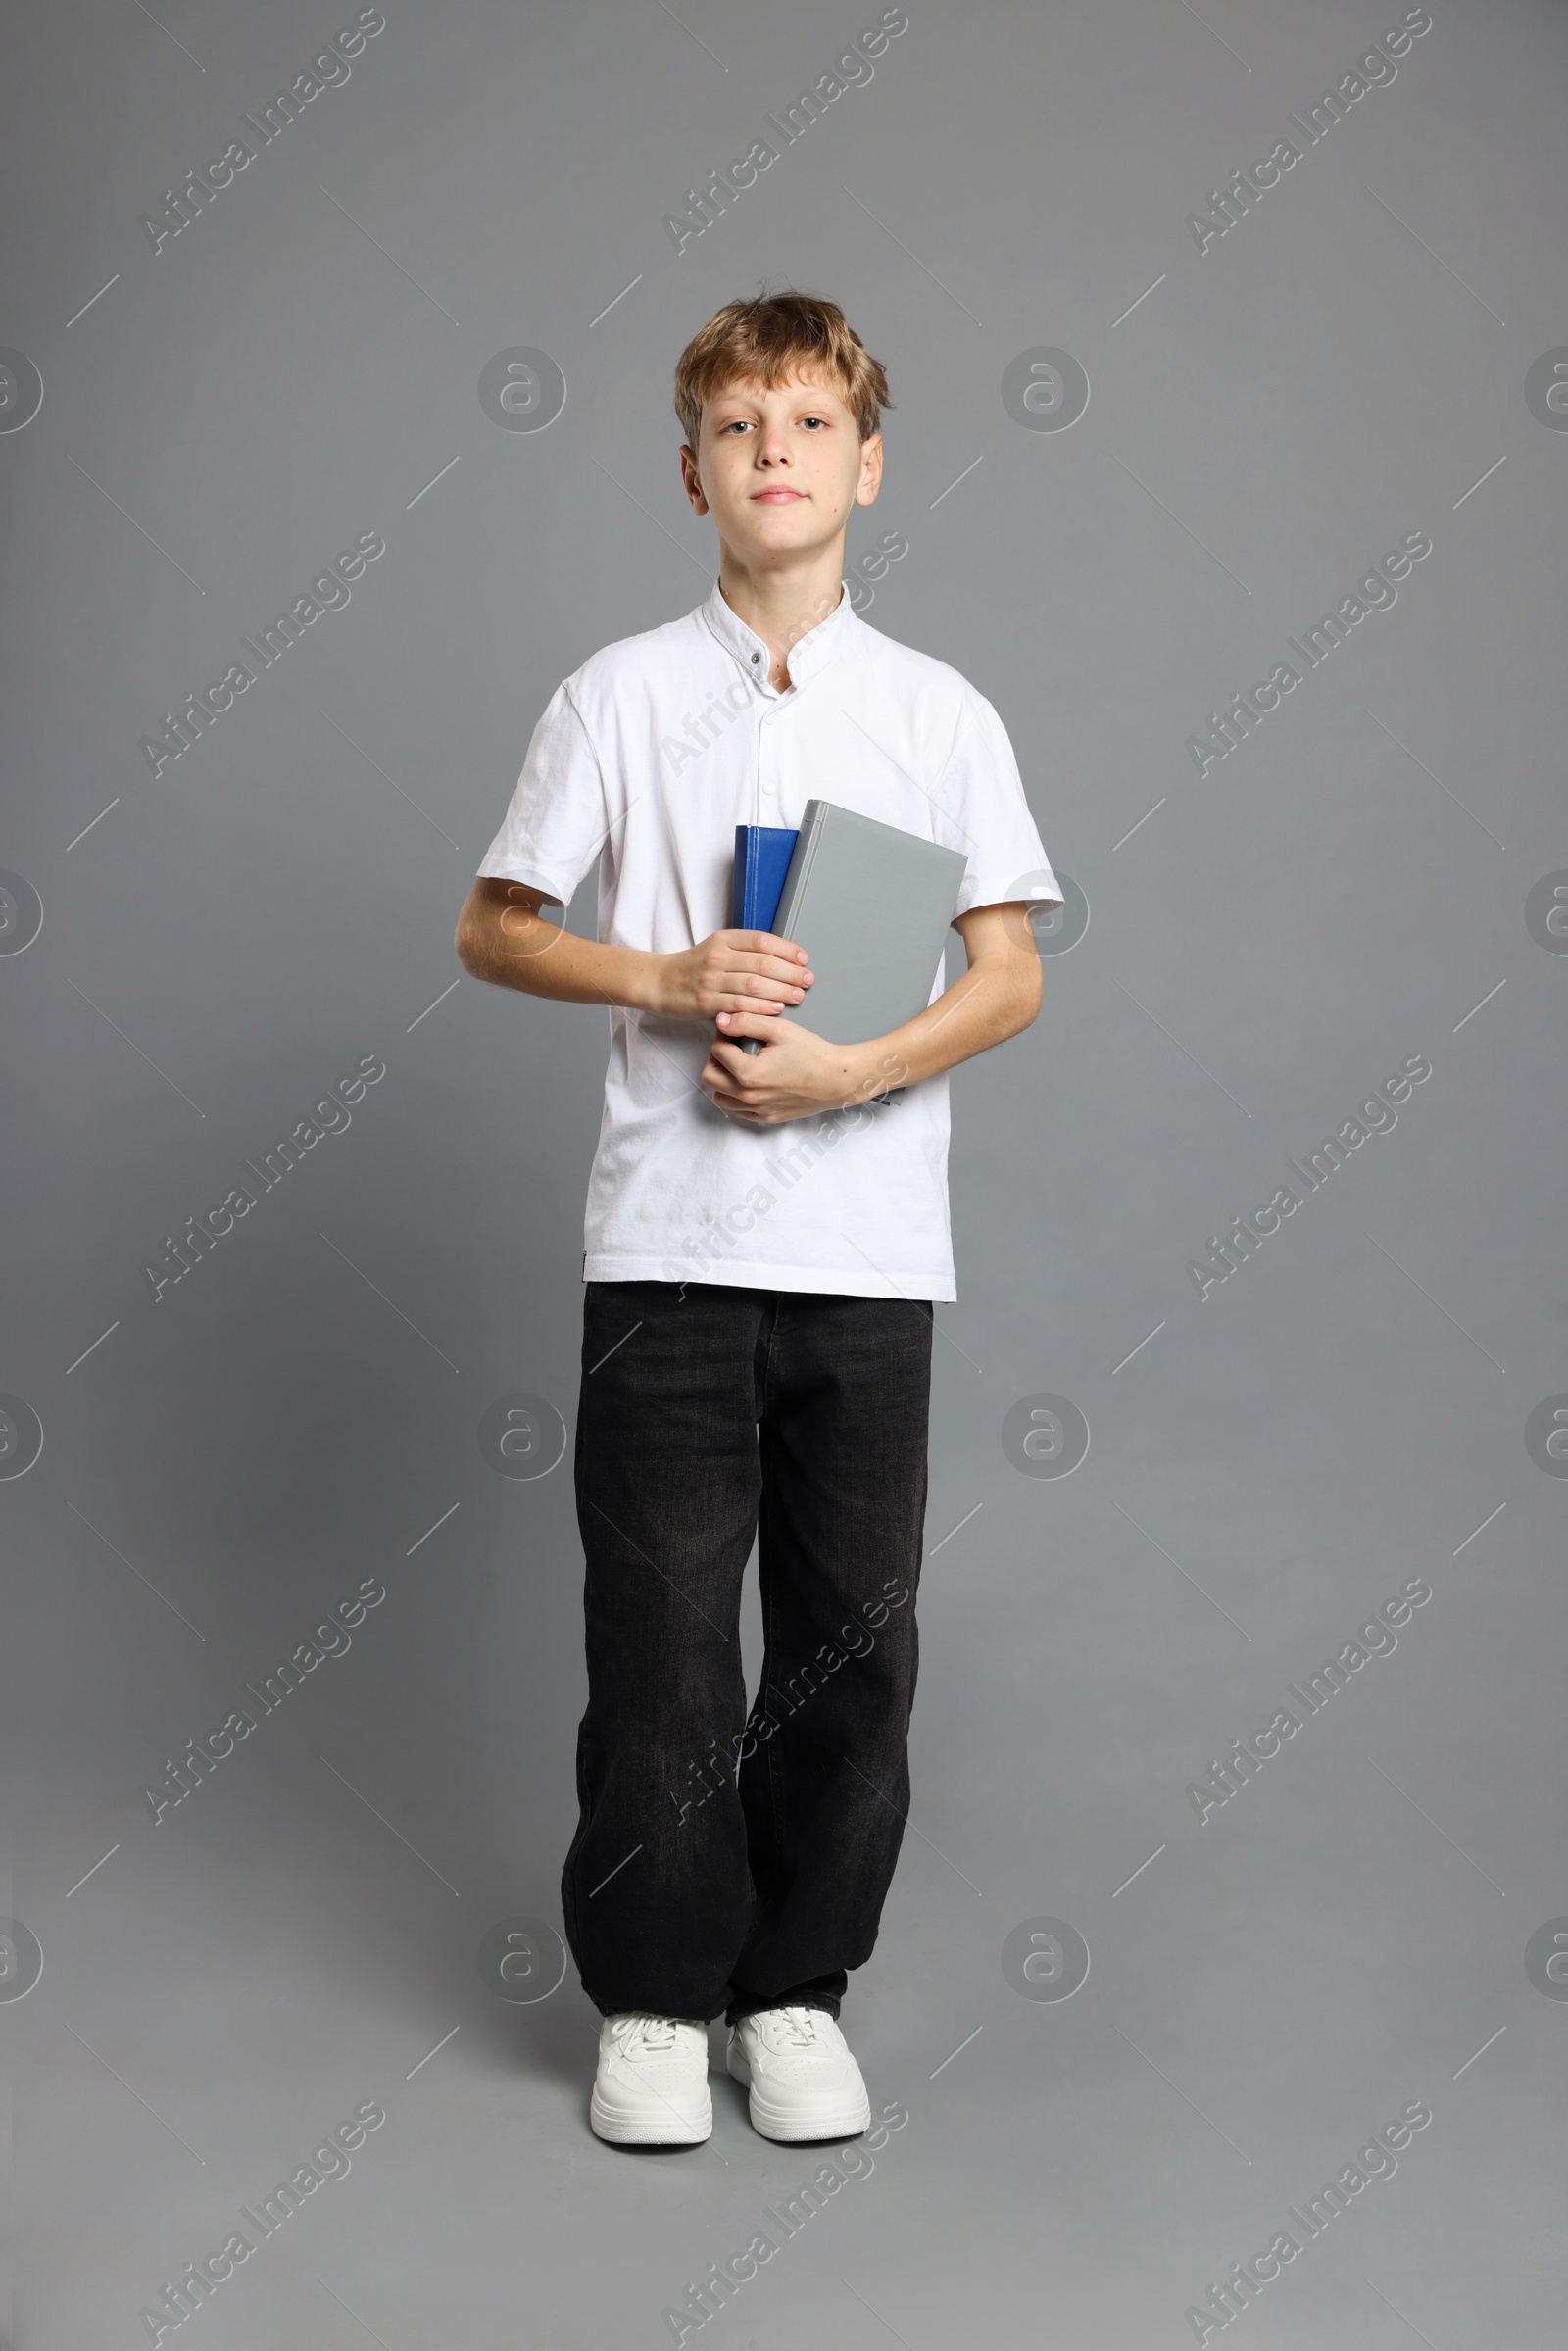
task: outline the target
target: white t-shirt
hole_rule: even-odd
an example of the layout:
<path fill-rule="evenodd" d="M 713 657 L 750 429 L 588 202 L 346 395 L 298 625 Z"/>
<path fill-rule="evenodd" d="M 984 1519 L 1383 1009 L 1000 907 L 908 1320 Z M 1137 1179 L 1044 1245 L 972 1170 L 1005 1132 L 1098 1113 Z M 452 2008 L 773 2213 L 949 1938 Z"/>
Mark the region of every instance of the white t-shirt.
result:
<path fill-rule="evenodd" d="M 1061 904 L 1004 730 L 992 705 L 952 666 L 889 639 L 855 613 L 849 596 L 790 649 L 788 690 L 772 689 L 767 645 L 727 605 L 716 585 L 685 617 L 603 648 L 558 687 L 536 726 L 504 820 L 477 872 L 528 884 L 565 905 L 598 858 L 598 939 L 650 952 L 678 953 L 729 924 L 735 825 L 800 826 L 808 799 L 819 797 L 967 854 L 956 911 L 1014 899 Z M 715 1108 L 700 1082 L 714 1026 L 612 1007 L 604 1114 L 586 1200 L 584 1280 L 685 1280 L 788 1291 L 940 1299 L 956 1298 L 947 1196 L 948 1075 L 907 1086 L 902 1098 L 758 1128 Z"/>

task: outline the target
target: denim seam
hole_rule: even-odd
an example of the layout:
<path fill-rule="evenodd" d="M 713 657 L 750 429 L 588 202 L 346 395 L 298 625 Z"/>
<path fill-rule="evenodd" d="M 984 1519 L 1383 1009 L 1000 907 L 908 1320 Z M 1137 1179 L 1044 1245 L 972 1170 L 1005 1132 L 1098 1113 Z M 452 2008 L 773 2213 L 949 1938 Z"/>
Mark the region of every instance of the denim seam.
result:
<path fill-rule="evenodd" d="M 771 1413 L 774 1400 L 774 1358 L 779 1309 L 776 1298 L 770 1301 L 763 1382 L 763 1420 L 760 1451 L 769 1452 L 775 1441 L 771 1430 Z M 764 1625 L 764 1651 L 767 1665 L 763 1680 L 766 1714 L 773 1719 L 775 1689 L 773 1678 L 777 1659 L 777 1578 L 770 1574 L 767 1610 Z M 784 1843 L 784 1809 L 782 1780 L 782 1759 L 777 1750 L 778 1732 L 767 1740 L 767 1787 L 776 1848 L 782 1853 Z M 772 1482 L 764 1471 L 762 1479 L 762 1515 L 771 1513 Z M 760 1521 L 759 1571 L 760 1580 Z"/>

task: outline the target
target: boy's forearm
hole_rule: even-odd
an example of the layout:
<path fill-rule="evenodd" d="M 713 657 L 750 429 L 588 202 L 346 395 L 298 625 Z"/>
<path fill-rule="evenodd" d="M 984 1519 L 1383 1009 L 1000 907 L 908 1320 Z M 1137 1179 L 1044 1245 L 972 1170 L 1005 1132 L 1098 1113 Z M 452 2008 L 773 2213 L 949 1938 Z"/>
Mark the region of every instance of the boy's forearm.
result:
<path fill-rule="evenodd" d="M 652 1010 L 656 1008 L 655 967 L 662 959 L 648 952 L 581 938 L 524 905 L 514 905 L 480 922 L 460 924 L 456 945 L 460 959 L 471 976 L 545 998 Z"/>
<path fill-rule="evenodd" d="M 888 1084 L 914 1085 L 941 1073 L 1019 1032 L 1034 1019 L 1042 1000 L 1042 977 L 1038 960 L 1020 962 L 1011 958 L 979 959 L 918 1016 L 888 1035 L 853 1049 L 857 1079 L 862 1086 L 880 1072 Z M 891 1062 L 899 1074 L 885 1076 Z"/>

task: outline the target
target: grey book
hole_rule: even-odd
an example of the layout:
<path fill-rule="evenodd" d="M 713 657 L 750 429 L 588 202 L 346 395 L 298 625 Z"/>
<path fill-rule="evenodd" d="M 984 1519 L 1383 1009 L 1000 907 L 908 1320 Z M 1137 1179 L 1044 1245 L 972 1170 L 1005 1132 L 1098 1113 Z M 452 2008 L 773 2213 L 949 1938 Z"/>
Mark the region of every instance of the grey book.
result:
<path fill-rule="evenodd" d="M 814 982 L 798 1004 L 785 1006 L 782 1016 L 837 1044 L 857 1044 L 898 1028 L 927 1007 L 967 864 L 965 855 L 823 800 L 808 800 L 770 930 L 808 948 Z M 748 1053 L 761 1051 L 760 1040 L 742 1040 Z"/>

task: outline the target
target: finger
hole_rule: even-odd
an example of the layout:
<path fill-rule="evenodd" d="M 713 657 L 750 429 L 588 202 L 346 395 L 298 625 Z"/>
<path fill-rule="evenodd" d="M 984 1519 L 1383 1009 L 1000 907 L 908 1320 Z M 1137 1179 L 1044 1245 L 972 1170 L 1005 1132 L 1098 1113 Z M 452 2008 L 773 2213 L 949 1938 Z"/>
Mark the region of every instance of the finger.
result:
<path fill-rule="evenodd" d="M 737 963 L 727 967 L 716 975 L 716 984 L 719 990 L 741 995 L 773 999 L 795 1000 L 803 995 L 807 982 L 805 974 L 799 970 L 790 972 Z"/>
<path fill-rule="evenodd" d="M 808 1046 L 831 1042 L 797 1019 L 785 1023 L 784 1018 L 738 1012 L 733 1014 L 721 1013 L 715 1015 L 719 1041 L 755 1037 L 760 1040 L 766 1049 L 783 1049 L 790 1041 L 805 1040 Z M 748 1056 L 748 1065 L 755 1068 L 759 1065 L 755 1056 Z"/>
<path fill-rule="evenodd" d="M 800 967 L 786 968 L 758 961 L 737 961 L 715 974 L 715 985 L 718 990 L 737 996 L 765 997 L 772 1001 L 799 1002 L 812 982 L 812 975 Z"/>
<path fill-rule="evenodd" d="M 718 1087 L 713 1090 L 711 1098 L 715 1105 L 737 1120 L 744 1123 L 765 1123 L 772 1114 L 754 1102 Z"/>
<path fill-rule="evenodd" d="M 715 1017 L 726 1018 L 738 1014 L 774 1019 L 781 1017 L 786 1007 L 777 997 L 753 993 L 736 993 L 718 998 L 714 1007 Z"/>
<path fill-rule="evenodd" d="M 782 957 L 775 954 L 751 954 L 736 952 L 730 968 L 760 976 L 790 987 L 809 985 L 810 973 L 808 961 L 804 956 L 799 960 Z"/>
<path fill-rule="evenodd" d="M 704 1068 L 701 1081 L 705 1090 L 717 1106 L 733 1109 L 750 1111 L 757 1106 L 749 1093 L 743 1091 L 744 1080 L 717 1057 L 716 1052 Z"/>
<path fill-rule="evenodd" d="M 760 1081 L 761 1057 L 745 1053 L 739 1043 L 732 1043 L 723 1035 L 715 1038 L 710 1049 L 709 1066 L 719 1073 L 718 1081 L 731 1088 L 750 1092 Z"/>
<path fill-rule="evenodd" d="M 723 1039 L 738 1040 L 745 1037 L 756 1037 L 765 1044 L 782 1042 L 785 1025 L 780 1015 L 767 1008 L 759 1006 L 755 1008 L 720 1011 L 715 1017 Z"/>
<path fill-rule="evenodd" d="M 768 932 L 759 931 L 735 934 L 738 942 L 755 952 L 778 956 L 790 963 L 805 963 L 808 958 L 806 949 L 797 943 Z"/>

